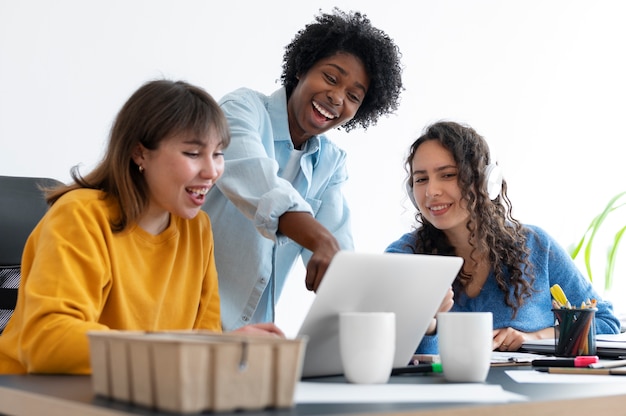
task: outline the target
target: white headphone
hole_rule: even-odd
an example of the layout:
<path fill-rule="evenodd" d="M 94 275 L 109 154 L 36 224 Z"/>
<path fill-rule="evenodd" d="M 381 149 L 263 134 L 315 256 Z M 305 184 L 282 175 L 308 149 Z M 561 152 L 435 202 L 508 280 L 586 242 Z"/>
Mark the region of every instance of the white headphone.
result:
<path fill-rule="evenodd" d="M 490 199 L 493 200 L 497 199 L 502 189 L 503 175 L 501 167 L 492 161 L 490 164 L 485 167 L 485 184 L 484 182 L 485 189 Z M 413 205 L 418 208 L 417 204 L 414 198 L 412 187 L 408 180 L 405 185 L 408 196 Z"/>
<path fill-rule="evenodd" d="M 501 191 L 502 187 L 503 178 L 502 169 L 496 163 L 492 162 L 485 169 L 485 187 L 490 199 L 493 200 L 497 199 Z"/>

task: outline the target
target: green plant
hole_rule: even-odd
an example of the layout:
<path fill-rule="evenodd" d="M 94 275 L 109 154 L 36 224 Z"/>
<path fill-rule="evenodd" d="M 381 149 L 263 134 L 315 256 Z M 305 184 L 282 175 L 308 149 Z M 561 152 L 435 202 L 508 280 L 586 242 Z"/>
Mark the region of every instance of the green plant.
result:
<path fill-rule="evenodd" d="M 626 206 L 626 191 L 619 193 L 612 198 L 610 200 L 601 213 L 594 218 L 579 242 L 571 252 L 571 256 L 574 260 L 584 247 L 584 262 L 589 280 L 593 282 L 593 277 L 591 261 L 592 257 L 592 246 L 597 237 L 598 233 L 610 214 L 621 208 Z M 613 240 L 609 245 L 605 267 L 604 285 L 604 289 L 608 291 L 613 285 L 613 278 L 618 248 L 621 241 L 626 231 L 626 218 L 623 222 L 620 220 L 617 225 L 617 231 L 612 238 Z"/>

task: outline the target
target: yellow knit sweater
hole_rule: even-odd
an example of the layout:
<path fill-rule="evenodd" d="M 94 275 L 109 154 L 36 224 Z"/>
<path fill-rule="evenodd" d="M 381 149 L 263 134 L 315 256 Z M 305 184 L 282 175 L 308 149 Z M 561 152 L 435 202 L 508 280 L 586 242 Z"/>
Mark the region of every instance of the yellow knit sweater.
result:
<path fill-rule="evenodd" d="M 95 190 L 81 189 L 67 193 L 55 203 L 33 231 L 26 244 L 22 261 L 22 275 L 16 309 L 0 339 L 0 374 L 15 373 L 58 373 L 89 374 L 90 370 L 87 331 L 113 329 L 140 330 L 204 329 L 221 332 L 217 274 L 213 254 L 213 238 L 209 217 L 202 211 L 191 221 L 172 216 L 169 227 L 159 235 L 151 235 L 136 225 L 118 233 L 111 232 L 109 219 L 118 213 L 117 205 L 102 198 L 104 194 Z"/>

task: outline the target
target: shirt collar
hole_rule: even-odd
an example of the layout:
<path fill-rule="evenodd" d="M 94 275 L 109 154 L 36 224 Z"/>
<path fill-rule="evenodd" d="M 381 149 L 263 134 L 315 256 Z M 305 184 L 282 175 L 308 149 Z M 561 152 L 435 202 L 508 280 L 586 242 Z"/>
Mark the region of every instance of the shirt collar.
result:
<path fill-rule="evenodd" d="M 281 87 L 270 96 L 268 102 L 268 109 L 274 133 L 274 141 L 291 141 L 289 129 L 286 92 L 285 88 Z M 320 147 L 320 136 L 316 135 L 307 140 L 303 150 L 307 154 L 317 152 Z"/>

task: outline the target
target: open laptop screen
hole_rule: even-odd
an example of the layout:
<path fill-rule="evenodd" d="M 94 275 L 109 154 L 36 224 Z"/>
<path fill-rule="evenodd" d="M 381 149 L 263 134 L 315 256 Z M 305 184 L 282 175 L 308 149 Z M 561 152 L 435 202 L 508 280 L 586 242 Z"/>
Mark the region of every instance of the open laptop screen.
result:
<path fill-rule="evenodd" d="M 394 312 L 396 316 L 396 353 L 393 367 L 403 367 L 409 363 L 427 328 L 464 261 L 460 257 L 393 253 L 362 253 L 342 251 L 335 255 L 319 287 L 315 297 L 298 333 L 299 336 L 308 338 L 304 360 L 302 376 L 307 377 L 342 374 L 338 330 L 338 314 L 345 311 L 377 311 Z"/>

